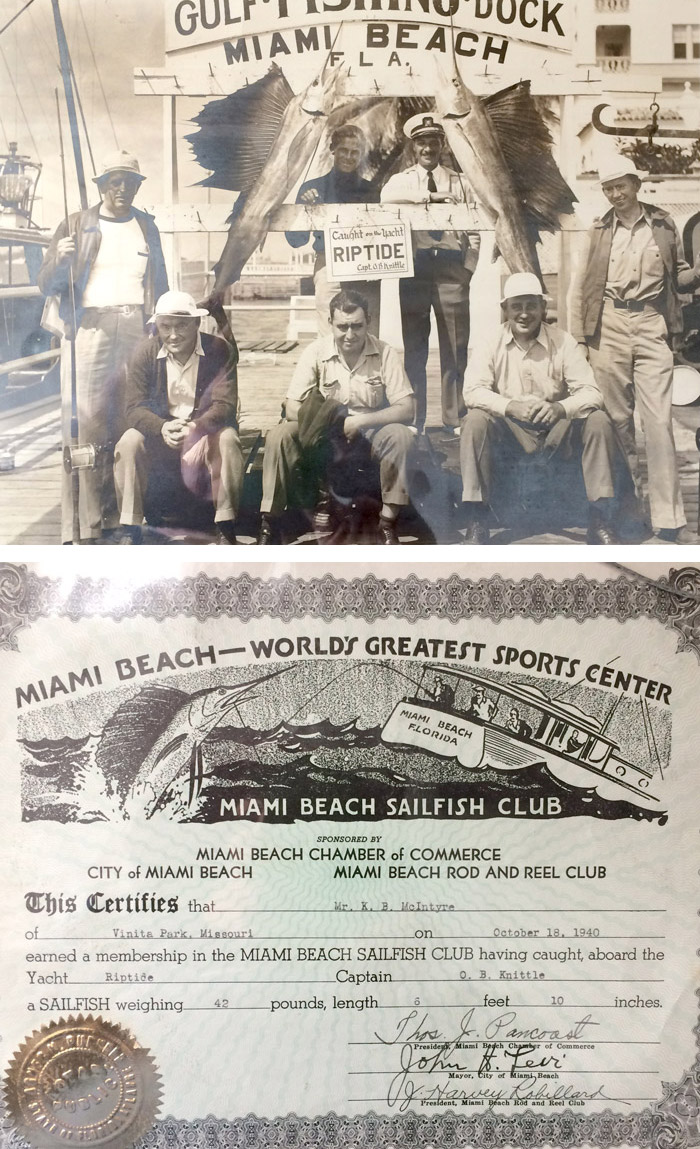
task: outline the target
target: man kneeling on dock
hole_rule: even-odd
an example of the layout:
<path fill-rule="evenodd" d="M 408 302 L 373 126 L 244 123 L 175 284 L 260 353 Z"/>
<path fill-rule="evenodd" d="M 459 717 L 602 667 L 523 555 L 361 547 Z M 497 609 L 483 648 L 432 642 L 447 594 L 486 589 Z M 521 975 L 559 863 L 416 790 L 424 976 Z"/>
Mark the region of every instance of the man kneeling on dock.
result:
<path fill-rule="evenodd" d="M 396 520 L 402 506 L 408 504 L 407 462 L 415 436 L 409 426 L 415 418 L 415 399 L 398 352 L 368 332 L 368 301 L 356 291 L 342 290 L 330 301 L 330 334 L 311 343 L 302 353 L 292 378 L 286 400 L 286 419 L 267 433 L 263 465 L 262 523 L 258 543 L 263 545 L 279 541 L 279 517 L 303 481 L 308 491 L 325 482 L 327 466 L 340 465 L 345 472 L 356 462 L 359 467 L 368 458 L 379 461 L 382 504 L 378 527 L 378 542 L 397 545 Z"/>
<path fill-rule="evenodd" d="M 490 539 L 486 521 L 494 476 L 499 469 L 507 475 L 525 455 L 539 455 L 551 463 L 579 455 L 589 507 L 588 544 L 611 544 L 616 542 L 611 525 L 615 470 L 621 460 L 614 429 L 603 407 L 603 399 L 582 349 L 567 332 L 545 324 L 546 301 L 539 279 L 532 273 L 517 273 L 507 278 L 501 303 L 505 321 L 493 338 L 477 343 L 464 380 L 464 398 L 468 411 L 461 428 L 460 456 L 464 501 L 468 516 L 465 544 L 483 544 Z"/>
<path fill-rule="evenodd" d="M 201 317 L 207 315 L 186 292 L 168 291 L 158 299 L 151 321 L 156 324 L 157 338 L 143 341 L 128 366 L 126 414 L 127 430 L 116 445 L 114 471 L 124 543 L 140 543 L 144 511 L 144 499 L 150 472 L 178 473 L 188 490 L 199 493 L 210 480 L 218 543 L 236 544 L 235 523 L 243 480 L 243 459 L 237 429 L 237 377 L 235 355 L 225 340 L 199 332 Z"/>

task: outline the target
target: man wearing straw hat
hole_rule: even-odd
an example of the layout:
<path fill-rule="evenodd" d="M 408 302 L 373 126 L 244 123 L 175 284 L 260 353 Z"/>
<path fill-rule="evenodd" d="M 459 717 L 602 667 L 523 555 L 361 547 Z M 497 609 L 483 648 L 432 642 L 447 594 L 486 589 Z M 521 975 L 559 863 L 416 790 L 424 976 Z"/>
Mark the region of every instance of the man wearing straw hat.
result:
<path fill-rule="evenodd" d="M 479 233 L 431 230 L 413 232 L 414 260 L 414 277 L 399 280 L 404 352 L 404 365 L 416 397 L 418 431 L 422 431 L 425 423 L 427 400 L 427 365 L 432 309 L 436 319 L 440 356 L 442 421 L 446 428 L 457 428 L 463 409 L 461 393 L 469 338 L 469 291 L 471 278 L 477 264 L 480 241 Z M 382 203 L 464 203 L 467 198 L 467 186 L 462 176 L 439 162 L 446 142 L 442 121 L 433 113 L 420 113 L 406 121 L 403 132 L 412 143 L 416 161 L 414 165 L 390 177 L 380 193 Z"/>
<path fill-rule="evenodd" d="M 672 425 L 673 340 L 683 329 L 679 292 L 692 291 L 700 282 L 700 256 L 692 269 L 682 258 L 681 242 L 674 221 L 666 211 L 637 199 L 643 174 L 627 156 L 617 156 L 600 167 L 601 189 L 612 208 L 589 229 L 572 300 L 570 328 L 577 339 L 587 345 L 596 379 L 639 486 L 634 420 L 635 405 L 639 407 L 646 445 L 649 498 L 652 527 L 661 541 L 676 542 L 685 522 Z"/>
<path fill-rule="evenodd" d="M 603 409 L 602 396 L 583 351 L 569 333 L 545 324 L 546 300 L 539 278 L 531 273 L 514 273 L 505 282 L 501 303 L 504 322 L 494 336 L 477 342 L 465 375 L 464 399 L 468 412 L 461 426 L 460 458 L 467 526 L 464 543 L 481 544 L 489 542 L 488 511 L 495 474 L 507 475 L 523 456 L 536 455 L 550 462 L 579 458 L 589 509 L 588 543 L 607 545 L 617 542 L 611 528 L 615 472 L 619 457 L 613 425 Z"/>
<path fill-rule="evenodd" d="M 156 325 L 157 338 L 143 340 L 127 367 L 126 430 L 114 449 L 114 474 L 124 543 L 141 544 L 145 497 L 149 478 L 159 474 L 181 482 L 192 494 L 213 499 L 217 542 L 227 545 L 237 544 L 235 524 L 243 482 L 244 463 L 237 428 L 238 403 L 236 351 L 222 339 L 199 332 L 201 318 L 209 314 L 186 292 L 169 291 L 159 298 L 150 321 Z"/>
<path fill-rule="evenodd" d="M 91 444 L 96 450 L 95 466 L 79 471 L 80 542 L 93 543 L 101 539 L 103 528 L 115 528 L 118 522 L 112 475 L 111 447 L 123 429 L 124 365 L 144 334 L 144 319 L 152 312 L 157 298 L 169 287 L 159 233 L 152 216 L 131 206 L 143 179 L 137 159 L 123 150 L 107 157 L 95 181 L 102 200 L 99 204 L 70 216 L 59 225 L 48 248 L 37 281 L 45 296 L 57 296 L 64 335 L 62 350 L 62 420 L 64 443 L 69 443 L 72 404 L 68 341 L 74 341 L 75 370 L 79 444 Z M 62 498 L 62 542 L 73 541 L 72 477 L 64 472 Z M 73 312 L 70 286 L 71 274 L 75 307 Z"/>

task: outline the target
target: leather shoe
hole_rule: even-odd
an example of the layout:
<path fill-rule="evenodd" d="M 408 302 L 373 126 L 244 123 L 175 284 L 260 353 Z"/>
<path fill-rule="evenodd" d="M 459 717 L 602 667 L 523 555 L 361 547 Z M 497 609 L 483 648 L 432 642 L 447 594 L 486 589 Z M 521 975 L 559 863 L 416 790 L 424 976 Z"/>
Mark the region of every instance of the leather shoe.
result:
<path fill-rule="evenodd" d="M 382 545 L 400 545 L 396 527 L 396 521 L 384 518 L 380 516 L 377 529 L 378 543 Z"/>
<path fill-rule="evenodd" d="M 656 538 L 663 542 L 675 544 L 681 541 L 684 529 L 681 526 L 676 528 L 661 528 L 656 531 Z"/>
<path fill-rule="evenodd" d="M 275 545 L 279 540 L 277 526 L 268 516 L 263 515 L 261 521 L 256 543 L 256 545 Z"/>
<path fill-rule="evenodd" d="M 614 545 L 618 543 L 618 539 L 609 524 L 601 521 L 596 523 L 590 523 L 587 530 L 586 541 L 588 545 Z"/>
<path fill-rule="evenodd" d="M 215 523 L 216 541 L 217 545 L 237 545 L 238 542 L 235 531 L 235 524 L 233 520 L 224 520 Z"/>
<path fill-rule="evenodd" d="M 482 521 L 471 521 L 467 526 L 464 536 L 462 545 L 484 545 L 489 543 L 490 537 L 490 532 L 488 527 Z"/>

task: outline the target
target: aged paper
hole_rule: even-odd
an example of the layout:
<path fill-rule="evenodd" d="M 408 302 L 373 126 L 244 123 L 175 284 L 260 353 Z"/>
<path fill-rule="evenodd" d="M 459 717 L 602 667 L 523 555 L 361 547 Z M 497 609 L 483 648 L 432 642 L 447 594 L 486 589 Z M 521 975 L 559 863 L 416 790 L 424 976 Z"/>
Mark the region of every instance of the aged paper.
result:
<path fill-rule="evenodd" d="M 464 540 L 479 501 L 489 506 L 485 524 L 499 543 L 595 543 L 599 515 L 621 542 L 651 541 L 657 531 L 697 544 L 698 314 L 691 295 L 698 278 L 676 283 L 679 264 L 697 258 L 698 28 L 689 0 L 658 6 L 650 0 L 183 0 L 125 1 L 111 14 L 100 0 L 32 0 L 2 21 L 7 154 L 0 154 L 0 391 L 9 410 L 0 427 L 5 542 L 114 541 L 145 517 L 144 542 L 208 542 L 214 532 L 209 475 L 193 461 L 171 469 L 149 449 L 149 489 L 132 510 L 123 474 L 112 489 L 112 458 L 124 430 L 136 428 L 121 372 L 154 305 L 147 288 L 152 279 L 207 303 L 223 334 L 239 345 L 238 380 L 231 382 L 229 420 L 238 421 L 245 480 L 231 511 L 240 540 L 252 542 L 261 535 L 260 509 L 286 502 L 273 533 L 277 542 L 375 543 L 382 502 L 399 509 L 399 541 L 454 545 Z M 640 325 L 657 336 L 651 396 L 635 397 L 649 427 L 637 426 L 636 450 L 628 394 L 645 383 L 628 357 L 622 398 L 610 378 L 608 343 L 594 365 L 605 404 L 621 440 L 608 446 L 613 472 L 584 476 L 578 432 L 592 410 L 576 410 L 574 435 L 526 458 L 510 438 L 486 491 L 473 492 L 474 467 L 460 456 L 459 428 L 469 405 L 462 392 L 465 367 L 499 332 L 503 285 L 511 272 L 537 273 L 546 293 L 549 322 L 573 332 L 581 302 L 574 273 L 589 227 L 608 207 L 598 176 L 625 155 L 644 179 L 640 199 L 679 245 L 650 257 L 658 275 L 632 299 L 634 315 L 651 298 L 651 311 L 629 320 L 623 353 Z M 330 496 L 316 519 L 317 484 L 294 468 L 286 492 L 264 490 L 263 464 L 300 356 L 315 335 L 328 333 L 329 302 L 341 286 L 358 289 L 369 303 L 369 330 L 401 353 L 417 403 L 406 477 L 391 499 L 371 451 L 351 450 L 320 484 Z M 137 263 L 127 275 L 127 297 L 92 285 L 83 303 L 102 229 L 95 213 L 101 194 L 95 184 L 121 149 L 144 178 L 133 205 L 152 216 L 145 248 L 136 255 L 149 263 L 144 294 Z M 423 113 L 444 125 L 437 191 L 426 187 L 407 125 Z M 58 419 L 58 334 L 67 319 L 76 330 L 77 435 L 71 435 L 70 346 L 63 340 L 63 423 Z M 136 314 L 128 337 L 107 332 L 98 370 L 88 336 L 124 306 Z M 59 226 L 75 237 L 75 315 L 70 301 L 65 260 L 57 270 L 51 239 Z M 76 485 L 93 493 L 92 511 L 73 525 L 74 488 L 62 477 L 57 440 L 71 452 Z M 547 402 L 569 400 L 580 366 L 547 390 Z M 340 160 L 338 134 L 350 126 L 356 154 Z M 660 311 L 677 354 L 675 373 L 659 321 Z M 655 402 L 662 371 L 663 401 Z M 116 394 L 116 414 L 104 397 Z"/>
<path fill-rule="evenodd" d="M 9 1144 L 83 1141 L 127 1145 L 146 1130 L 150 1145 L 368 1144 L 693 1144 L 697 1127 L 697 862 L 694 782 L 700 652 L 697 568 L 544 567 L 401 567 L 171 567 L 164 576 L 127 571 L 72 579 L 43 566 L 3 564 L 2 579 L 3 913 L 1 1051 Z"/>

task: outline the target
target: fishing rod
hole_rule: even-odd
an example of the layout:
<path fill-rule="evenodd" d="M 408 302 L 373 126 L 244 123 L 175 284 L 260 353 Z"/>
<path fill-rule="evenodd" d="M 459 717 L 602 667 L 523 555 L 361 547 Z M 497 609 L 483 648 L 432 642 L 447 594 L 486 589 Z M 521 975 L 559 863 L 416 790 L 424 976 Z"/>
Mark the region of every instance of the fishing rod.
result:
<path fill-rule="evenodd" d="M 76 356 L 77 316 L 72 256 L 69 265 L 69 298 L 71 331 L 66 333 L 69 350 L 71 396 L 70 401 L 70 442 L 64 445 L 64 469 L 71 475 L 72 521 L 72 545 L 80 545 L 80 492 L 79 469 L 94 469 L 98 453 L 105 450 L 104 445 L 80 444 L 77 389 L 77 365 Z M 77 89 L 58 0 L 51 0 L 67 111 L 71 135 L 81 210 L 87 210 L 88 201 L 75 99 Z M 70 238 L 65 154 L 58 91 L 56 97 L 66 230 Z"/>
<path fill-rule="evenodd" d="M 64 469 L 71 477 L 72 519 L 72 545 L 80 545 L 80 510 L 79 505 L 80 489 L 79 472 L 73 461 L 79 449 L 79 432 L 77 402 L 77 370 L 75 344 L 77 321 L 72 256 L 68 268 L 69 300 L 70 314 L 69 325 L 64 334 L 68 349 L 70 377 L 70 400 L 71 404 L 70 423 L 70 442 L 63 445 L 63 455 Z M 66 170 L 63 140 L 63 135 L 58 90 L 55 89 L 62 180 L 66 234 L 70 237 L 70 221 L 68 205 Z"/>

